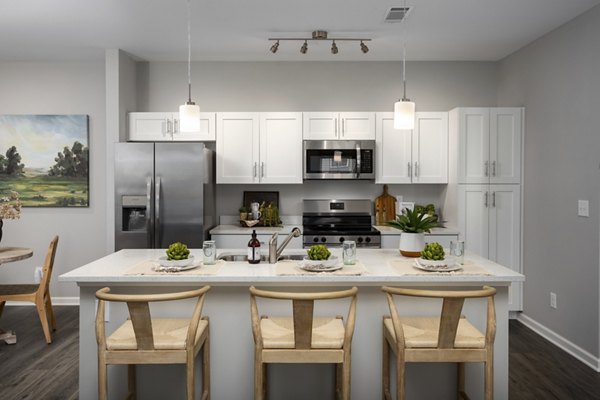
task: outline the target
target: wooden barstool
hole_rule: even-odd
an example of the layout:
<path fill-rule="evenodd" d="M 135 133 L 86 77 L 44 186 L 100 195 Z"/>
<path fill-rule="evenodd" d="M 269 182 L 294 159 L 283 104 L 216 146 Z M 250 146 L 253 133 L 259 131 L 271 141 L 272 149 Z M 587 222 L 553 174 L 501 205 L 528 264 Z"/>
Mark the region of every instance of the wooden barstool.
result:
<path fill-rule="evenodd" d="M 209 324 L 208 317 L 201 317 L 205 294 L 210 289 L 209 285 L 196 290 L 175 293 L 134 295 L 130 294 L 111 294 L 109 288 L 104 288 L 97 291 L 95 296 L 99 299 L 96 320 L 96 333 L 98 348 L 98 400 L 106 400 L 108 396 L 107 375 L 107 364 L 127 364 L 129 376 L 129 399 L 136 399 L 136 383 L 135 364 L 186 364 L 186 378 L 187 400 L 192 400 L 195 396 L 194 374 L 195 358 L 202 348 L 203 353 L 202 364 L 202 400 L 210 399 L 209 340 Z M 159 318 L 151 318 L 148 302 L 170 301 L 188 299 L 198 297 L 191 319 Z M 125 322 L 112 334 L 107 338 L 105 334 L 105 301 L 126 302 L 129 310 L 130 319 Z"/>
<path fill-rule="evenodd" d="M 336 393 L 339 399 L 350 400 L 351 344 L 355 322 L 357 288 L 334 292 L 302 293 L 279 292 L 262 290 L 250 287 L 252 327 L 255 345 L 255 400 L 266 399 L 267 363 L 331 363 L 336 365 Z M 314 300 L 328 300 L 342 298 L 351 298 L 345 325 L 342 317 L 313 317 Z M 259 317 L 256 297 L 284 300 L 292 300 L 293 317 Z"/>
<path fill-rule="evenodd" d="M 405 364 L 409 362 L 457 362 L 458 382 L 458 397 L 467 399 L 464 382 L 464 362 L 484 362 L 485 400 L 493 400 L 493 347 L 496 329 L 496 322 L 494 300 L 496 289 L 486 286 L 477 290 L 443 291 L 385 287 L 381 288 L 386 293 L 391 315 L 383 317 L 383 399 L 391 399 L 389 362 L 391 349 L 396 357 L 397 400 L 405 400 Z M 394 299 L 395 295 L 416 297 L 439 298 L 443 299 L 442 309 L 439 317 L 400 317 Z M 465 298 L 482 298 L 487 296 L 487 318 L 485 336 L 461 314 Z"/>

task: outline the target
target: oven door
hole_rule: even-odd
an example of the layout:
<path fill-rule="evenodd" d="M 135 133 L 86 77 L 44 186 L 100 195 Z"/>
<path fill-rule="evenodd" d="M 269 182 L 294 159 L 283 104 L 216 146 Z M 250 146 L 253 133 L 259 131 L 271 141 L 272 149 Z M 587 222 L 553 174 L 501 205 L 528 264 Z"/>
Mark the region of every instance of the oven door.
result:
<path fill-rule="evenodd" d="M 371 180 L 375 179 L 374 161 L 375 141 L 315 141 L 309 140 L 304 142 L 304 180 L 351 179 L 358 179 Z"/>

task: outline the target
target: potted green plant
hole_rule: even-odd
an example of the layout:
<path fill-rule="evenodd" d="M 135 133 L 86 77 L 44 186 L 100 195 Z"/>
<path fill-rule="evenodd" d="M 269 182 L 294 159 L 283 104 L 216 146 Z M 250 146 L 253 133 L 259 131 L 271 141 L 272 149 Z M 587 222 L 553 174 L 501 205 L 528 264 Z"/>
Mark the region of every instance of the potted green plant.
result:
<path fill-rule="evenodd" d="M 248 208 L 244 206 L 241 206 L 239 209 L 239 217 L 241 221 L 244 221 L 248 219 Z"/>
<path fill-rule="evenodd" d="M 402 230 L 402 233 L 400 237 L 399 248 L 400 253 L 404 256 L 411 257 L 420 257 L 421 252 L 425 245 L 424 232 L 430 233 L 431 229 L 437 226 L 437 221 L 431 216 L 424 212 L 414 209 L 404 209 L 402 213 L 397 215 L 395 220 L 388 221 L 386 225 Z"/>

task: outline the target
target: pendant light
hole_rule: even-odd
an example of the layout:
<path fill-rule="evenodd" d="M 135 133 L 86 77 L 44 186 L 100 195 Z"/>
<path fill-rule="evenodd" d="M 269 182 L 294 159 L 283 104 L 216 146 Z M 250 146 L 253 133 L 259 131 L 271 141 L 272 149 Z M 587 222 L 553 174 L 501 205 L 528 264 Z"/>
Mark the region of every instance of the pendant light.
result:
<path fill-rule="evenodd" d="M 180 132 L 196 132 L 200 130 L 200 107 L 191 100 L 191 0 L 188 0 L 187 19 L 188 47 L 188 63 L 187 67 L 188 71 L 188 101 L 179 107 L 180 127 Z"/>
<path fill-rule="evenodd" d="M 403 42 L 403 58 L 402 62 L 403 72 L 403 96 L 401 100 L 397 101 L 394 105 L 394 129 L 414 129 L 415 115 L 415 103 L 406 97 L 406 70 L 405 66 L 406 58 L 406 52 L 405 45 Z M 406 0 L 403 8 L 406 10 Z"/>

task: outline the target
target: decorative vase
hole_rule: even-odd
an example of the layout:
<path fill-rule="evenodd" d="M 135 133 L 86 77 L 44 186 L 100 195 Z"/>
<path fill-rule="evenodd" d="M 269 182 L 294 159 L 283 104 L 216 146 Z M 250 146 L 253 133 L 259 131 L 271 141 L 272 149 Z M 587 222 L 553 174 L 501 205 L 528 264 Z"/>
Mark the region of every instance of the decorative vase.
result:
<path fill-rule="evenodd" d="M 425 245 L 424 233 L 412 233 L 402 232 L 400 237 L 399 248 L 400 253 L 404 256 L 409 257 L 421 257 L 421 252 Z"/>
<path fill-rule="evenodd" d="M 240 212 L 239 215 L 240 220 L 243 221 L 247 220 L 248 218 L 248 213 L 246 212 Z"/>

